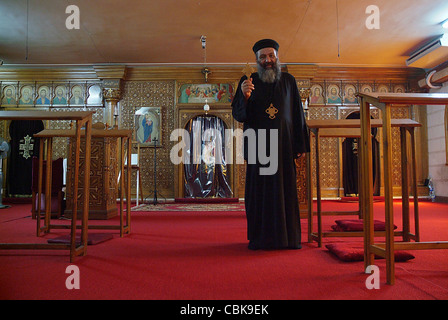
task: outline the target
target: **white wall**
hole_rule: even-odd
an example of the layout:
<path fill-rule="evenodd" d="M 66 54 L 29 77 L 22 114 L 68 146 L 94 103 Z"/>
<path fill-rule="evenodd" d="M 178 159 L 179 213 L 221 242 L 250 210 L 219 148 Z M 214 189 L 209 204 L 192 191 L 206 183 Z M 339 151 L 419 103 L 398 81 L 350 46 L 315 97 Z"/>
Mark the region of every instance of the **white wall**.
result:
<path fill-rule="evenodd" d="M 445 129 L 445 125 L 444 121 L 445 117 L 445 106 L 437 106 L 431 105 L 427 107 L 428 144 L 429 168 L 429 175 L 433 180 L 436 197 L 448 197 L 448 165 L 446 165 L 446 160 Z M 448 93 L 448 82 L 446 82 L 441 89 L 432 89 L 431 93 Z"/>

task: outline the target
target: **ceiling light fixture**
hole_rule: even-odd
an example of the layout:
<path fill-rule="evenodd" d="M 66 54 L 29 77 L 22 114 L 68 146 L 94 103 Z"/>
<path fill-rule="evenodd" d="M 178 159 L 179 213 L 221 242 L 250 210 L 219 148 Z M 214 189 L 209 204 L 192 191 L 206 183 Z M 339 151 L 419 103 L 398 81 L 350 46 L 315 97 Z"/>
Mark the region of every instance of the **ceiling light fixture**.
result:
<path fill-rule="evenodd" d="M 200 39 L 201 40 L 201 44 L 202 48 L 204 51 L 204 67 L 201 72 L 204 74 L 206 84 L 208 81 L 208 77 L 211 72 L 208 68 L 207 65 L 207 60 L 206 43 L 206 36 L 202 35 Z"/>
<path fill-rule="evenodd" d="M 204 67 L 201 72 L 204 74 L 206 84 L 208 81 L 208 76 L 211 72 L 207 67 L 207 62 L 206 43 L 206 36 L 204 35 L 202 35 L 200 39 L 202 48 L 204 51 Z M 209 109 L 210 111 L 210 107 L 207 101 L 207 99 L 205 99 L 205 104 L 203 107 L 204 111 L 207 116 Z"/>
<path fill-rule="evenodd" d="M 407 66 L 413 65 L 415 67 L 428 68 L 432 68 L 431 64 L 439 63 L 439 60 L 446 60 L 446 48 L 442 49 L 441 47 L 448 47 L 448 33 L 447 33 L 437 37 L 437 38 L 416 50 L 410 56 L 406 61 Z"/>
<path fill-rule="evenodd" d="M 441 38 L 440 40 L 441 46 L 446 46 L 444 47 L 448 46 L 448 33 L 445 33 Z"/>

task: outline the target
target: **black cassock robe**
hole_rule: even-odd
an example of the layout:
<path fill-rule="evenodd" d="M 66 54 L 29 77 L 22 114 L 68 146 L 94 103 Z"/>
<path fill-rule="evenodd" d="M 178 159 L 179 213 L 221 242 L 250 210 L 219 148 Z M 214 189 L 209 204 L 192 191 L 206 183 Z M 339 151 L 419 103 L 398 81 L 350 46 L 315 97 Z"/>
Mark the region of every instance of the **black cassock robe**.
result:
<path fill-rule="evenodd" d="M 244 149 L 244 157 L 247 162 L 245 200 L 249 249 L 260 249 L 301 248 L 301 233 L 299 208 L 297 195 L 295 159 L 298 153 L 310 152 L 309 133 L 305 120 L 299 92 L 295 78 L 287 73 L 282 73 L 281 79 L 273 84 L 264 83 L 260 80 L 257 73 L 251 75 L 254 88 L 247 103 L 241 90 L 241 83 L 246 79 L 245 75 L 240 81 L 232 103 L 232 114 L 237 121 L 244 123 L 244 130 L 253 130 L 256 134 L 257 143 L 245 138 Z M 270 135 L 266 139 L 266 150 L 271 157 L 276 151 L 278 155 L 278 168 L 274 174 L 260 174 L 260 167 L 268 167 L 273 163 L 261 164 L 258 160 L 253 164 L 253 146 L 258 144 L 260 129 L 265 129 L 268 134 L 272 128 L 278 130 L 278 142 L 273 144 L 274 150 L 270 150 Z M 271 115 L 265 111 L 272 105 L 277 109 L 277 113 Z"/>

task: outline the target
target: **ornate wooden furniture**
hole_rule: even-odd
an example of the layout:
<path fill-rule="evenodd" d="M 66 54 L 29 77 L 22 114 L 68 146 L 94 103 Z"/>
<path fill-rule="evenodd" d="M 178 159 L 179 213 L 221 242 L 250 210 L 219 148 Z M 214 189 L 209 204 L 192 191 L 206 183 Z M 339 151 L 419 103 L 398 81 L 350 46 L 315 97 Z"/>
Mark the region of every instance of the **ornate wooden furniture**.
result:
<path fill-rule="evenodd" d="M 121 139 L 120 158 L 119 164 L 121 165 L 119 177 L 119 189 L 120 209 L 119 207 L 120 222 L 120 226 L 110 225 L 89 225 L 89 229 L 120 229 L 120 237 L 126 233 L 130 233 L 130 221 L 131 199 L 130 189 L 131 185 L 131 167 L 128 166 L 125 174 L 125 155 L 126 153 L 128 164 L 131 158 L 132 130 L 104 130 L 92 129 L 92 139 L 100 139 L 98 140 L 111 139 Z M 41 144 L 47 141 L 47 145 L 51 145 L 51 140 L 55 137 L 61 137 L 74 138 L 75 134 L 74 130 L 44 130 L 34 136 L 40 138 Z M 90 184 L 89 210 L 96 202 L 92 204 L 91 200 L 100 197 L 110 198 L 112 194 L 113 199 L 105 199 L 105 201 L 112 202 L 113 206 L 117 209 L 116 198 L 116 193 L 101 193 L 104 190 L 98 190 L 98 185 Z M 97 179 L 101 180 L 101 188 L 108 189 L 110 184 L 117 185 L 116 174 L 111 174 L 113 181 L 108 179 L 109 175 L 101 176 Z M 65 228 L 68 226 L 60 225 L 54 225 L 50 224 L 50 217 L 46 213 L 45 224 L 40 230 L 48 232 L 53 228 Z M 70 215 L 76 217 L 76 208 L 74 198 L 67 196 L 67 201 L 71 208 Z M 73 188 L 69 182 L 72 179 L 67 179 L 67 195 L 73 194 Z M 125 189 L 126 191 L 126 225 L 124 221 L 124 203 L 123 194 Z M 110 167 L 105 171 L 117 171 L 118 161 L 115 164 L 109 163 Z M 82 169 L 86 162 L 82 158 L 79 165 Z M 84 154 L 83 149 L 82 152 L 74 152 L 75 157 L 79 157 L 79 153 Z M 114 153 L 109 150 L 106 154 L 110 154 Z M 78 198 L 78 202 L 85 200 Z M 126 175 L 126 188 L 124 181 Z M 92 196 L 93 193 L 97 193 L 95 197 Z M 71 171 L 74 171 L 75 167 L 72 167 Z M 47 154 L 48 159 L 51 154 Z M 72 178 L 76 178 L 75 174 Z"/>
<path fill-rule="evenodd" d="M 374 264 L 374 254 L 386 258 L 387 284 L 395 284 L 395 271 L 394 250 L 434 249 L 448 249 L 448 242 L 410 242 L 408 238 L 401 242 L 395 243 L 394 238 L 392 180 L 392 140 L 391 129 L 392 125 L 391 114 L 391 107 L 404 104 L 421 105 L 448 105 L 448 94 L 396 93 L 372 93 L 368 94 L 358 93 L 360 100 L 360 110 L 361 130 L 360 157 L 363 179 L 361 186 L 361 208 L 364 219 L 364 271 L 367 266 Z M 382 109 L 383 133 L 383 146 L 385 209 L 385 216 L 386 228 L 385 243 L 374 243 L 372 178 L 372 160 L 371 155 L 372 149 L 370 135 L 372 124 L 370 117 L 370 104 Z M 408 194 L 407 151 L 406 131 L 410 132 L 413 137 L 413 127 L 401 131 L 402 163 L 402 188 L 403 210 L 408 210 Z M 415 145 L 411 142 L 411 151 L 413 160 L 415 160 Z M 419 203 L 414 189 L 414 206 Z M 415 170 L 413 170 L 414 179 L 415 181 Z"/>
<path fill-rule="evenodd" d="M 357 138 L 361 138 L 360 120 L 355 119 L 347 120 L 308 120 L 307 123 L 315 138 L 315 150 L 316 184 L 317 210 L 317 234 L 313 230 L 313 217 L 314 213 L 311 205 L 308 206 L 308 242 L 317 241 L 319 247 L 321 247 L 323 237 L 361 237 L 365 234 L 362 232 L 322 232 L 322 215 L 357 215 L 363 219 L 361 205 L 357 211 L 333 211 L 322 212 L 321 207 L 320 176 L 319 163 L 320 159 L 319 152 L 320 138 L 327 137 L 334 137 Z M 406 130 L 411 131 L 411 143 L 413 150 L 413 157 L 411 162 L 413 169 L 413 174 L 412 186 L 414 197 L 414 208 L 415 234 L 410 233 L 409 220 L 409 195 L 407 188 L 403 188 L 403 210 L 402 214 L 403 224 L 403 231 L 394 231 L 394 235 L 403 236 L 403 240 L 407 241 L 411 238 L 417 241 L 419 240 L 418 200 L 417 195 L 417 184 L 415 172 L 415 151 L 414 128 L 422 126 L 418 123 L 410 119 L 391 119 L 391 127 L 400 127 L 402 148 L 406 150 Z M 309 187 L 308 196 L 308 203 L 313 203 L 312 188 L 313 190 L 311 165 L 307 165 L 307 174 Z M 407 172 L 407 166 L 408 162 L 406 158 L 406 151 L 402 154 L 402 172 Z M 382 127 L 382 120 L 376 119 L 371 119 L 371 127 Z M 359 174 L 358 179 L 360 187 L 363 181 L 363 176 Z M 379 231 L 375 231 L 376 236 L 385 235 L 385 232 Z M 359 171 L 361 173 L 360 161 L 358 161 Z M 403 186 L 408 186 L 407 179 Z M 312 157 L 308 157 L 310 164 Z M 362 195 L 360 191 L 360 205 Z M 402 175 L 407 178 L 407 173 Z"/>
<path fill-rule="evenodd" d="M 120 161 L 117 157 L 119 148 L 119 138 L 108 133 L 117 130 L 110 130 L 98 129 L 92 128 L 91 157 L 89 212 L 89 220 L 104 220 L 109 219 L 118 215 L 118 211 L 116 201 L 119 187 L 117 184 L 119 172 L 118 168 Z M 67 205 L 63 216 L 70 217 L 73 211 L 70 188 L 72 187 L 70 183 L 73 179 L 74 160 L 76 151 L 73 147 L 73 136 L 68 130 L 65 134 L 63 131 L 59 132 L 55 131 L 56 134 L 62 134 L 62 136 L 67 136 L 69 143 L 68 147 L 67 172 L 66 176 L 67 182 Z M 84 153 L 85 145 L 81 142 L 80 157 L 80 165 L 83 166 L 84 162 Z M 47 134 L 51 135 L 50 130 Z"/>
<path fill-rule="evenodd" d="M 81 128 L 85 125 L 84 139 L 87 147 L 85 155 L 86 161 L 86 165 L 83 174 L 83 186 L 84 190 L 83 197 L 87 200 L 83 204 L 81 230 L 81 241 L 77 243 L 76 238 L 77 221 L 76 214 L 72 217 L 70 228 L 71 235 L 70 244 L 44 243 L 4 243 L 0 244 L 0 249 L 26 249 L 30 250 L 39 249 L 57 249 L 70 250 L 70 262 L 72 262 L 76 256 L 87 254 L 88 209 L 89 190 L 90 178 L 89 180 L 90 165 L 90 149 L 91 137 L 92 115 L 95 111 L 61 112 L 35 111 L 0 111 L 0 120 L 69 120 L 74 121 L 76 125 L 74 130 L 75 140 L 75 148 L 79 149 L 81 142 Z M 40 148 L 38 183 L 37 230 L 37 234 L 40 235 L 40 214 L 42 187 L 43 149 L 43 143 Z M 51 200 L 51 167 L 52 161 L 46 161 L 46 183 L 45 187 L 46 203 L 49 204 Z M 73 186 L 73 199 L 78 199 L 79 174 L 82 172 L 79 169 L 79 153 L 75 158 L 75 168 Z M 47 151 L 51 156 L 52 147 L 52 143 L 47 143 Z M 46 216 L 50 217 L 51 206 L 46 206 Z M 73 206 L 77 208 L 77 203 L 75 200 Z"/>

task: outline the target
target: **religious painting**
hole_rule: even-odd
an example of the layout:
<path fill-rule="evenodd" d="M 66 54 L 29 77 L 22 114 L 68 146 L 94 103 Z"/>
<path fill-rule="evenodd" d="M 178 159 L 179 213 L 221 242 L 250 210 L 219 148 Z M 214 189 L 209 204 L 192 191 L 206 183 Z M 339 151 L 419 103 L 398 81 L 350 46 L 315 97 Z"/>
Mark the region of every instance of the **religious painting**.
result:
<path fill-rule="evenodd" d="M 67 105 L 67 91 L 66 86 L 62 85 L 57 85 L 54 90 L 54 96 L 52 102 L 52 104 L 56 106 L 60 106 Z"/>
<path fill-rule="evenodd" d="M 358 100 L 356 96 L 357 89 L 356 88 L 354 85 L 346 85 L 344 89 L 344 103 L 347 104 L 358 104 Z"/>
<path fill-rule="evenodd" d="M 340 95 L 340 89 L 338 85 L 334 84 L 330 84 L 328 87 L 327 92 L 327 103 L 330 104 L 341 104 L 342 102 Z"/>
<path fill-rule="evenodd" d="M 139 143 L 141 147 L 161 146 L 162 120 L 160 107 L 142 107 L 135 112 L 134 121 L 135 119 L 135 140 Z"/>
<path fill-rule="evenodd" d="M 33 87 L 30 85 L 25 85 L 21 87 L 20 91 L 19 102 L 19 106 L 32 106 L 34 105 L 33 96 Z"/>
<path fill-rule="evenodd" d="M 1 82 L 0 99 L 0 105 L 3 107 L 39 107 L 43 108 L 58 107 L 65 107 L 69 105 L 76 106 L 85 106 L 87 100 L 87 105 L 92 106 L 103 106 L 103 99 L 101 86 L 98 82 L 76 83 L 71 84 L 67 82 L 49 83 L 42 82 L 40 83 L 32 82 L 23 82 L 9 83 Z"/>
<path fill-rule="evenodd" d="M 80 85 L 76 85 L 71 88 L 71 96 L 69 102 L 71 106 L 83 106 L 84 104 L 84 100 L 83 89 Z"/>
<path fill-rule="evenodd" d="M 2 106 L 15 106 L 17 105 L 16 94 L 16 90 L 15 86 L 11 85 L 8 85 L 3 88 Z"/>
<path fill-rule="evenodd" d="M 39 87 L 37 91 L 37 98 L 35 104 L 37 106 L 49 106 L 50 104 L 50 90 L 48 86 L 44 85 L 43 85 Z"/>
<path fill-rule="evenodd" d="M 405 93 L 406 91 L 406 89 L 404 85 L 398 85 L 394 86 L 393 92 L 396 93 Z"/>
<path fill-rule="evenodd" d="M 311 86 L 310 103 L 311 104 L 324 104 L 324 102 L 323 89 L 321 85 L 315 84 Z"/>
<path fill-rule="evenodd" d="M 178 103 L 220 103 L 227 104 L 232 102 L 234 92 L 232 84 L 226 83 L 218 83 L 198 84 L 188 83 L 181 85 L 178 95 Z"/>
<path fill-rule="evenodd" d="M 88 88 L 88 92 L 87 105 L 94 106 L 101 106 L 103 101 L 102 92 L 101 87 L 98 85 L 92 85 Z"/>
<path fill-rule="evenodd" d="M 377 88 L 376 92 L 383 93 L 388 93 L 389 91 L 389 89 L 387 85 L 381 84 L 383 85 L 379 85 Z"/>
<path fill-rule="evenodd" d="M 363 93 L 368 94 L 373 92 L 372 86 L 367 84 L 365 84 L 361 86 L 360 93 Z"/>

